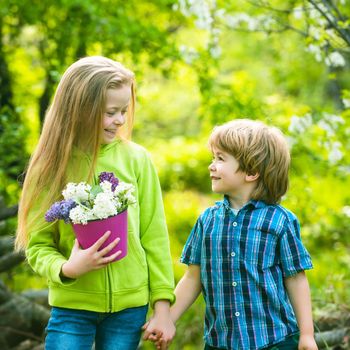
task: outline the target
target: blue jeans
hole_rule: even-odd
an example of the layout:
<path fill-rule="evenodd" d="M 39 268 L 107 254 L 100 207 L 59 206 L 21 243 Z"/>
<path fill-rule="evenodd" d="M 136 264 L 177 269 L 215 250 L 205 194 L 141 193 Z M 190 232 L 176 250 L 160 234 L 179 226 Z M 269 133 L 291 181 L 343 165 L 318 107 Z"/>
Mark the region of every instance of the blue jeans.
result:
<path fill-rule="evenodd" d="M 45 341 L 45 350 L 70 350 L 74 349 L 85 350 L 91 350 L 94 343 L 96 350 L 136 350 L 140 341 L 141 333 L 141 328 L 145 321 L 148 308 L 147 304 L 145 306 L 130 308 L 114 313 L 101 313 L 89 311 L 53 307 L 46 331 L 47 335 Z"/>
<path fill-rule="evenodd" d="M 291 335 L 286 338 L 285 339 L 285 340 L 270 347 L 266 348 L 266 350 L 296 350 L 298 349 L 299 337 L 299 333 L 293 335 Z"/>

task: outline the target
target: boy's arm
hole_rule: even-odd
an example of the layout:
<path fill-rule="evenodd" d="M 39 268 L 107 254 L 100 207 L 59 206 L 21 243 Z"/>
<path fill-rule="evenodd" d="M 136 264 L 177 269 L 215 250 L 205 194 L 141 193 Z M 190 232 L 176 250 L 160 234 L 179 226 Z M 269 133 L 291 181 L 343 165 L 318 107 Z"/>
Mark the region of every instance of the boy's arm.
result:
<path fill-rule="evenodd" d="M 177 285 L 175 290 L 176 300 L 175 304 L 171 307 L 170 311 L 170 315 L 172 320 L 175 324 L 185 311 L 192 305 L 199 295 L 201 291 L 200 269 L 200 265 L 194 265 L 190 264 L 186 272 Z"/>
<path fill-rule="evenodd" d="M 300 331 L 300 337 L 298 350 L 318 350 L 314 337 L 314 332 L 312 316 L 312 312 L 310 292 L 309 285 L 304 271 L 302 271 L 293 276 L 287 277 L 284 280 L 285 286 L 295 314 L 298 324 Z"/>
<path fill-rule="evenodd" d="M 200 265 L 189 265 L 186 272 L 177 285 L 175 290 L 176 300 L 175 304 L 170 309 L 170 315 L 165 305 L 158 305 L 156 301 L 154 314 L 152 317 L 143 327 L 145 331 L 143 339 L 153 341 L 158 349 L 167 349 L 167 347 L 170 343 L 175 335 L 175 329 L 174 325 L 176 322 L 189 307 L 194 303 L 201 291 L 200 270 Z M 157 306 L 159 307 L 157 311 Z"/>

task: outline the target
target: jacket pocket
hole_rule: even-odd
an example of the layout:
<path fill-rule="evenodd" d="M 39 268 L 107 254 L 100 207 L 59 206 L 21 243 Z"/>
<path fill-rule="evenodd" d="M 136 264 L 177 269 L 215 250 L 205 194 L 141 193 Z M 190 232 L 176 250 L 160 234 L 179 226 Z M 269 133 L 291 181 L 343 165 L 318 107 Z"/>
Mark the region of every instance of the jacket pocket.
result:
<path fill-rule="evenodd" d="M 111 264 L 113 269 L 113 273 L 110 277 L 113 281 L 115 287 L 114 291 L 128 290 L 133 291 L 141 288 L 148 285 L 148 270 L 146 258 L 146 255 L 140 243 L 134 235 L 133 231 L 128 231 L 128 251 L 126 256 L 122 259 Z"/>
<path fill-rule="evenodd" d="M 129 246 L 130 250 L 128 254 L 134 254 L 136 259 L 140 265 L 145 267 L 146 269 L 147 265 L 146 254 L 141 244 L 140 240 L 138 240 L 135 236 L 132 231 L 128 231 Z"/>

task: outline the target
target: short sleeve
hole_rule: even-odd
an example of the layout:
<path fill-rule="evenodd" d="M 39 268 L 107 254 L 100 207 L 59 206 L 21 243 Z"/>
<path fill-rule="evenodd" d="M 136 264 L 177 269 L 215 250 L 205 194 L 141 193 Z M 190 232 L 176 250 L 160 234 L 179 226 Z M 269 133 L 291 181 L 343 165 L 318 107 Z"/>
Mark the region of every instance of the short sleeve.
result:
<path fill-rule="evenodd" d="M 300 272 L 305 270 L 312 269 L 313 267 L 310 255 L 304 246 L 301 240 L 300 233 L 300 226 L 297 218 L 293 218 L 293 221 L 286 222 L 284 231 L 280 239 L 279 244 L 280 258 L 284 277 L 288 277 L 296 274 Z"/>
<path fill-rule="evenodd" d="M 201 260 L 201 253 L 203 233 L 203 227 L 201 217 L 199 217 L 196 223 L 192 229 L 184 247 L 180 260 L 183 263 L 188 265 L 193 264 L 199 265 Z"/>

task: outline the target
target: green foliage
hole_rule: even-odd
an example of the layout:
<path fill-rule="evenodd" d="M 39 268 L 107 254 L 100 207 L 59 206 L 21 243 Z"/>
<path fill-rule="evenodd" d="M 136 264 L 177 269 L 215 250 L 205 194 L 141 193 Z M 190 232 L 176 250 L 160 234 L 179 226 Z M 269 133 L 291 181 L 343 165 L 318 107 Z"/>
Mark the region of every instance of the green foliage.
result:
<path fill-rule="evenodd" d="M 17 181 L 19 176 L 23 171 L 27 160 L 24 145 L 26 133 L 25 129 L 18 120 L 18 115 L 9 108 L 3 107 L 0 111 L 0 184 L 1 182 L 0 190 L 0 196 L 3 196 L 7 205 L 14 203 L 18 200 L 17 191 Z"/>
<path fill-rule="evenodd" d="M 210 192 L 210 183 L 207 169 L 211 160 L 211 155 L 206 145 L 207 140 L 199 141 L 189 140 L 179 137 L 166 141 L 160 141 L 154 144 L 153 157 L 158 168 L 160 180 L 164 191 L 174 190 L 195 189 L 201 192 Z"/>
<path fill-rule="evenodd" d="M 9 204 L 17 202 L 19 187 L 17 181 L 28 157 L 24 149 L 33 149 L 40 129 L 40 118 L 65 67 L 77 58 L 87 54 L 103 54 L 121 61 L 136 72 L 138 104 L 135 129 L 135 141 L 147 146 L 154 158 L 164 193 L 164 203 L 169 229 L 176 282 L 187 268 L 179 260 L 182 248 L 199 214 L 220 197 L 212 195 L 208 171 L 211 155 L 206 145 L 209 133 L 215 125 L 240 117 L 258 119 L 280 127 L 291 141 L 292 161 L 290 189 L 282 203 L 296 213 L 301 223 L 303 241 L 313 257 L 314 268 L 308 275 L 318 313 L 333 304 L 350 304 L 349 240 L 350 166 L 350 67 L 344 39 L 324 22 L 317 11 L 311 12 L 312 6 L 302 7 L 303 1 L 265 1 L 238 2 L 234 1 L 183 1 L 167 0 L 145 1 L 101 1 L 63 0 L 55 1 L 3 0 L 0 7 L 2 36 L 0 51 L 8 65 L 12 86 L 2 90 L 12 92 L 16 113 L 8 106 L 0 106 L 0 192 Z M 202 348 L 203 302 L 201 298 L 178 322 L 178 334 L 171 348 L 193 350 Z M 33 275 L 28 267 L 21 266 L 5 280 L 13 290 L 44 287 L 45 281 Z M 340 1 L 332 1 L 344 18 L 340 21 L 334 9 L 327 10 L 339 28 L 349 35 L 348 20 L 350 8 Z M 16 223 L 14 218 L 0 225 L 0 234 L 13 232 Z M 337 66 L 329 59 L 334 51 L 341 53 L 345 64 Z M 180 4 L 187 4 L 187 12 L 181 8 Z M 152 349 L 153 345 L 145 345 L 145 349 Z"/>

